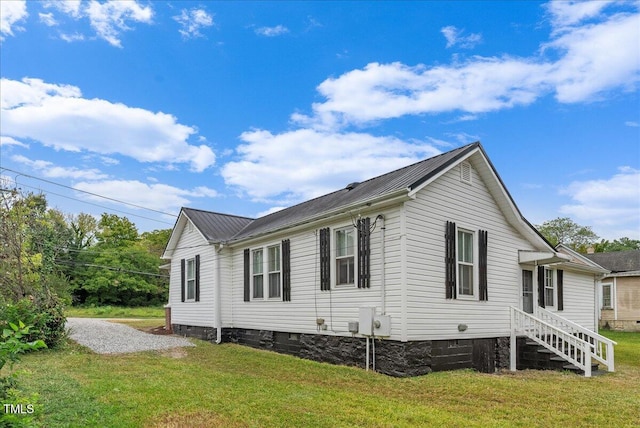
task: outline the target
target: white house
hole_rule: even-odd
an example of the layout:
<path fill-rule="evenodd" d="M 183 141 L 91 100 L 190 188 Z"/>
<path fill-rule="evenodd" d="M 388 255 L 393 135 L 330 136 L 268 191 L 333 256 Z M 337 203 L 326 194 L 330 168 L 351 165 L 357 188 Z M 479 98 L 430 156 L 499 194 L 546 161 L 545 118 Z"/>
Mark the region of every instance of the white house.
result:
<path fill-rule="evenodd" d="M 576 358 L 588 359 L 586 342 L 595 343 L 589 333 L 597 330 L 595 282 L 606 270 L 567 249 L 556 250 L 522 216 L 479 142 L 474 143 L 362 182 L 257 219 L 182 208 L 163 257 L 171 263 L 169 303 L 173 332 L 219 342 L 234 342 L 322 361 L 370 367 L 393 376 L 421 375 L 430 371 L 469 367 L 488 372 L 515 365 L 515 337 L 526 335 L 575 363 Z M 567 344 L 563 334 L 570 320 L 581 328 L 579 343 Z M 553 346 L 543 344 L 549 336 L 560 337 Z M 558 331 L 541 332 L 547 324 Z"/>

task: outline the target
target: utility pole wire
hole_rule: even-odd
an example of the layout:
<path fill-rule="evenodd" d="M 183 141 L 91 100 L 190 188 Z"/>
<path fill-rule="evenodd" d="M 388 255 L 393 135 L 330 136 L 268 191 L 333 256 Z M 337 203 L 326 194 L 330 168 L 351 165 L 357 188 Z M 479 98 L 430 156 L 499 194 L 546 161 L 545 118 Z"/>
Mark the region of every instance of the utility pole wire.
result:
<path fill-rule="evenodd" d="M 86 191 L 69 186 L 58 183 L 48 180 L 24 173 L 8 168 L 4 167 L 0 167 L 3 170 L 9 171 L 27 177 L 72 190 L 90 195 L 115 202 L 131 206 L 137 208 L 173 217 L 177 217 L 177 215 L 145 207 L 139 205 L 109 197 Z"/>

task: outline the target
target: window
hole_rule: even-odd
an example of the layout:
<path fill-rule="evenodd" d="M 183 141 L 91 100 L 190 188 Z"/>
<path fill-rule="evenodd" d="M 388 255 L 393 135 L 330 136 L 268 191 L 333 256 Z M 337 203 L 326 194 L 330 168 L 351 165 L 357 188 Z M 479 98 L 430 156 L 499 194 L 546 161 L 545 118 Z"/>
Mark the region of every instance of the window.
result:
<path fill-rule="evenodd" d="M 545 306 L 549 306 L 554 307 L 554 297 L 555 291 L 553 270 L 545 270 L 544 290 L 545 296 Z"/>
<path fill-rule="evenodd" d="M 281 275 L 280 246 L 276 244 L 276 246 L 267 247 L 268 257 L 269 298 L 279 298 L 281 295 L 281 290 L 280 281 Z"/>
<path fill-rule="evenodd" d="M 354 240 L 355 240 L 353 227 L 349 227 L 347 228 L 339 229 L 335 231 L 336 243 L 336 285 L 341 285 L 354 284 Z"/>
<path fill-rule="evenodd" d="M 457 237 L 458 244 L 457 251 L 458 275 L 458 295 L 464 295 L 473 296 L 474 292 L 474 263 L 473 240 L 473 234 L 474 233 L 462 230 L 458 230 Z"/>
<path fill-rule="evenodd" d="M 612 294 L 611 292 L 612 288 L 611 284 L 603 284 L 602 287 L 602 308 L 605 309 L 611 309 L 612 307 Z"/>
<path fill-rule="evenodd" d="M 253 271 L 253 299 L 260 299 L 264 297 L 263 284 L 264 279 L 263 274 L 263 249 L 258 249 L 253 251 L 252 263 Z"/>
<path fill-rule="evenodd" d="M 187 293 L 186 300 L 195 300 L 195 287 L 196 280 L 195 263 L 195 259 L 188 259 L 187 262 L 186 276 L 187 288 Z"/>

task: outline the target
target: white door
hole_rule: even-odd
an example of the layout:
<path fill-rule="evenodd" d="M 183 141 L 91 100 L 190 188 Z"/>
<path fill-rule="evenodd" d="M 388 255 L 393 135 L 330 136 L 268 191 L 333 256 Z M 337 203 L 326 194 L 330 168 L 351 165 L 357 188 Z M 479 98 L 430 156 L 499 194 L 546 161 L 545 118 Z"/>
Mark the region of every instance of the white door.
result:
<path fill-rule="evenodd" d="M 522 270 L 522 311 L 529 313 L 533 313 L 534 309 L 534 295 L 533 274 L 533 270 Z"/>

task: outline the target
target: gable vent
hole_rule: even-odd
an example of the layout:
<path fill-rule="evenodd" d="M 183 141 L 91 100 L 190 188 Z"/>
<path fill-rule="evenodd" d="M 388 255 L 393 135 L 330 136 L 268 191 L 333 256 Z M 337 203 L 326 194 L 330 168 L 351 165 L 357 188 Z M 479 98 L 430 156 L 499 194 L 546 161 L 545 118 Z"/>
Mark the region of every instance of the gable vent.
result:
<path fill-rule="evenodd" d="M 472 182 L 471 166 L 469 163 L 463 162 L 460 167 L 461 175 L 461 181 L 468 183 Z"/>

